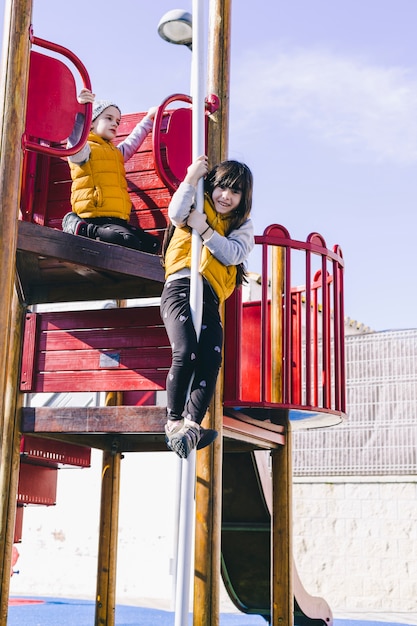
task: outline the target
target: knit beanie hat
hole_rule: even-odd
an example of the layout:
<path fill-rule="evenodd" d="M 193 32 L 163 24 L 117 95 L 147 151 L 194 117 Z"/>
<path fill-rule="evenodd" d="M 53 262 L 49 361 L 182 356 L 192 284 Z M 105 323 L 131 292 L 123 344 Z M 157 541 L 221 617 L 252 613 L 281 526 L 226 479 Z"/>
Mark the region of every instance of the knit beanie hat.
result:
<path fill-rule="evenodd" d="M 93 103 L 93 107 L 92 120 L 93 121 L 106 109 L 112 106 L 118 109 L 121 115 L 121 111 L 118 105 L 108 100 L 98 100 Z"/>

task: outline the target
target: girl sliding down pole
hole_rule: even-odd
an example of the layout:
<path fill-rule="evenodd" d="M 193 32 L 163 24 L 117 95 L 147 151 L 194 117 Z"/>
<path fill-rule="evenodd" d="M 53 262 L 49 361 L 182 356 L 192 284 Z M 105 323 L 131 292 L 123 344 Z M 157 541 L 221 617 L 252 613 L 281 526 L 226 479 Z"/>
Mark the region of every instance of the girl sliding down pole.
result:
<path fill-rule="evenodd" d="M 253 225 L 249 216 L 251 211 L 253 180 L 252 173 L 245 164 L 235 161 L 224 161 L 215 166 L 208 174 L 208 158 L 204 155 L 198 158 L 189 166 L 185 178 L 172 198 L 168 212 L 171 224 L 168 229 L 163 252 L 166 280 L 161 299 L 161 315 L 172 347 L 172 362 L 167 378 L 167 423 L 165 427 L 167 446 L 183 458 L 187 458 L 193 448 L 201 449 L 212 443 L 217 436 L 217 431 L 203 428 L 201 424 L 213 395 L 222 358 L 223 332 L 219 309 L 220 304 L 230 296 L 236 287 L 245 281 L 245 263 L 254 245 Z M 199 271 L 203 278 L 203 305 L 201 331 L 198 340 L 190 311 L 191 237 L 193 229 L 199 233 L 203 244 Z M 204 213 L 194 210 L 193 205 L 197 184 L 201 177 L 205 177 Z"/>

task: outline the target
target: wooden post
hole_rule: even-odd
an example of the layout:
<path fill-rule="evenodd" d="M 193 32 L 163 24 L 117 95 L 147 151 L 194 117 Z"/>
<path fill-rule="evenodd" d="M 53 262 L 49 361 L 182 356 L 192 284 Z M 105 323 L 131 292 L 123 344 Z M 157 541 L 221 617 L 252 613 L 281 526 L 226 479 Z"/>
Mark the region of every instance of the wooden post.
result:
<path fill-rule="evenodd" d="M 32 4 L 31 0 L 10 0 L 6 6 L 1 75 L 1 97 L 0 172 L 0 354 L 0 362 L 2 366 L 0 370 L 0 431 L 3 431 L 5 417 L 4 407 L 6 369 L 3 365 L 7 363 L 12 302 L 15 274 L 15 261 L 17 234 L 17 222 L 19 206 L 22 153 L 21 138 L 24 130 L 29 62 L 29 32 Z"/>
<path fill-rule="evenodd" d="M 4 405 L 6 418 L 2 438 L 3 455 L 0 467 L 0 496 L 1 506 L 0 531 L 0 625 L 6 624 L 7 619 L 12 553 L 14 538 L 15 521 L 20 462 L 20 433 L 18 417 L 23 395 L 18 392 L 18 384 L 24 311 L 15 291 L 12 306 L 12 322 L 9 359 L 6 375 L 6 393 Z"/>
<path fill-rule="evenodd" d="M 99 543 L 96 596 L 95 626 L 114 626 L 115 622 L 116 596 L 115 588 L 116 584 L 118 528 L 120 485 L 121 454 L 118 449 L 103 451 L 102 476 L 101 505 L 100 512 Z"/>
<path fill-rule="evenodd" d="M 231 12 L 231 0 L 210 0 L 208 58 L 208 94 L 214 94 L 218 96 L 220 103 L 218 110 L 210 117 L 208 149 L 208 154 L 210 167 L 227 158 L 228 154 L 229 132 L 230 69 Z"/>
<path fill-rule="evenodd" d="M 115 626 L 117 560 L 118 529 L 120 498 L 120 483 L 121 463 L 122 455 L 117 448 L 103 452 L 99 534 L 97 575 L 96 584 L 96 601 L 95 626 Z M 105 406 L 120 406 L 123 402 L 123 392 L 106 392 L 105 401 Z M 127 300 L 116 300 L 116 308 L 126 308 Z"/>
<path fill-rule="evenodd" d="M 271 451 L 272 459 L 272 481 L 271 550 L 271 612 L 272 626 L 293 626 L 293 608 L 294 604 L 292 562 L 292 454 L 291 429 L 288 411 L 283 411 L 285 418 L 284 424 L 285 430 L 285 445 L 276 450 Z M 272 253 L 272 272 L 271 315 L 272 365 L 271 398 L 274 403 L 282 402 L 283 395 L 282 391 L 283 319 L 282 303 L 285 285 L 285 248 L 273 246 Z M 284 330 L 289 333 L 289 328 Z"/>
<path fill-rule="evenodd" d="M 194 626 L 218 626 L 220 609 L 220 578 L 222 474 L 223 439 L 222 434 L 222 402 L 220 385 L 218 385 L 206 419 L 211 427 L 219 431 L 219 436 L 212 445 L 205 448 L 197 453 L 196 510 L 195 537 L 194 611 Z"/>
<path fill-rule="evenodd" d="M 32 0 L 9 0 L 5 8 L 4 36 L 3 41 L 0 95 L 1 120 L 0 147 L 0 352 L 0 468 L 0 496 L 1 500 L 0 519 L 0 624 L 6 624 L 7 617 L 10 573 L 19 465 L 19 436 L 16 413 L 16 382 L 19 363 L 19 355 L 21 324 L 18 305 L 14 297 L 15 263 L 22 155 L 21 140 L 24 128 L 29 62 L 29 30 L 32 7 Z"/>
<path fill-rule="evenodd" d="M 287 417 L 285 427 L 285 445 L 271 451 L 272 461 L 272 496 L 271 557 L 271 626 L 292 626 L 294 601 L 292 575 L 292 484 L 291 431 L 289 419 Z"/>
<path fill-rule="evenodd" d="M 214 444 L 197 453 L 196 514 L 195 539 L 194 610 L 194 626 L 218 626 L 220 610 L 220 570 L 221 536 L 222 464 L 223 447 L 222 440 L 222 422 L 223 418 L 222 401 L 222 370 L 219 375 L 214 398 L 210 406 L 204 425 L 218 431 L 219 435 Z M 208 153 L 210 168 L 227 157 L 228 143 L 229 94 L 230 42 L 231 0 L 210 0 L 208 56 L 208 94 L 215 93 L 220 101 L 220 107 L 210 121 L 209 130 Z"/>
<path fill-rule="evenodd" d="M 115 622 L 118 532 L 120 493 L 120 479 L 122 455 L 116 446 L 111 450 L 103 451 L 101 497 L 97 574 L 96 597 L 95 626 L 114 626 Z M 118 406 L 122 404 L 122 392 L 107 392 L 105 406 Z M 117 306 L 122 307 L 126 306 L 126 301 L 120 301 Z"/>

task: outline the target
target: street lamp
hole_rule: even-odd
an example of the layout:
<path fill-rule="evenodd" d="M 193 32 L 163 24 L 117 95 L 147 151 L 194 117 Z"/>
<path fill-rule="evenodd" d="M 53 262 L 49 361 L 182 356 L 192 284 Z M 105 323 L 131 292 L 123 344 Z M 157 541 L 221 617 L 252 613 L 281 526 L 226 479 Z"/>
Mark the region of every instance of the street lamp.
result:
<path fill-rule="evenodd" d="M 180 9 L 175 9 L 166 13 L 161 19 L 158 25 L 158 34 L 165 40 L 171 43 L 181 45 L 185 45 L 192 51 L 192 17 L 190 13 Z"/>

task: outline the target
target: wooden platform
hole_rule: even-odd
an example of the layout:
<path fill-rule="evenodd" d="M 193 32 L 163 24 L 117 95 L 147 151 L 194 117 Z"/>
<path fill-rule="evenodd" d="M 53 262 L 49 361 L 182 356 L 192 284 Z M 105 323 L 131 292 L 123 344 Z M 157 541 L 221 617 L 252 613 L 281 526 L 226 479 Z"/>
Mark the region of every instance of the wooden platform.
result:
<path fill-rule="evenodd" d="M 40 407 L 22 408 L 21 432 L 29 434 L 76 443 L 99 449 L 126 452 L 155 451 L 167 451 L 165 440 L 164 425 L 166 421 L 166 408 L 158 406 L 119 406 L 115 407 L 66 407 L 62 408 Z M 244 415 L 237 419 L 227 416 L 223 417 L 223 440 L 225 449 L 239 451 L 275 448 L 285 443 L 283 426 L 261 423 Z"/>
<path fill-rule="evenodd" d="M 76 236 L 48 227 L 24 221 L 19 222 L 16 261 L 18 293 L 21 299 L 26 305 L 55 302 L 66 302 L 149 297 L 159 296 L 162 290 L 164 275 L 160 257 L 120 246 Z"/>

